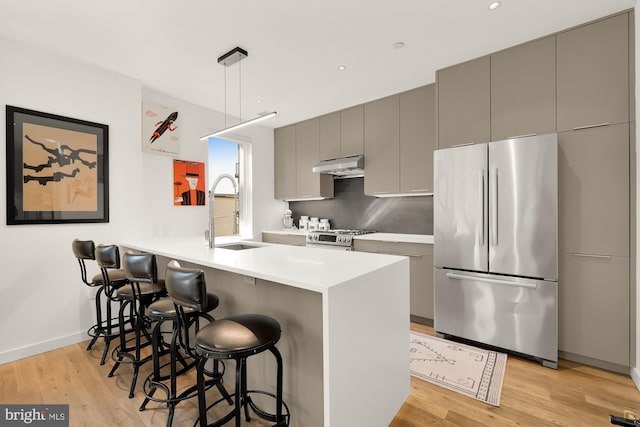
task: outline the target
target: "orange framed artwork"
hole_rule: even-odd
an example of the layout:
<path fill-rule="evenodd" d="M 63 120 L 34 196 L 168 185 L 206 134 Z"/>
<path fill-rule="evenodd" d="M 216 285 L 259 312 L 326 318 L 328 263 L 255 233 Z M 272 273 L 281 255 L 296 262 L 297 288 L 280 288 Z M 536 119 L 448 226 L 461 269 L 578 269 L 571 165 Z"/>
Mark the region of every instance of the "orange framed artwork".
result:
<path fill-rule="evenodd" d="M 174 206 L 195 206 L 199 205 L 202 206 L 206 204 L 206 195 L 204 174 L 205 170 L 205 164 L 200 162 L 174 159 L 173 163 L 174 181 Z"/>
<path fill-rule="evenodd" d="M 7 200 L 7 225 L 64 223 L 109 222 L 108 185 L 108 129 L 107 125 L 6 105 L 7 142 L 6 146 Z"/>

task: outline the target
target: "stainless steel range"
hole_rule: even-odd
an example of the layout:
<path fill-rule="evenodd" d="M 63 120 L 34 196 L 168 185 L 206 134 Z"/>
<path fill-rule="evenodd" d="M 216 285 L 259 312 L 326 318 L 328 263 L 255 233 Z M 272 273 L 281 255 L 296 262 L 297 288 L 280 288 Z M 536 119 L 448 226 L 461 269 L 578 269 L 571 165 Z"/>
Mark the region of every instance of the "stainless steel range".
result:
<path fill-rule="evenodd" d="M 353 248 L 353 236 L 372 233 L 375 231 L 369 230 L 360 230 L 338 229 L 337 230 L 321 231 L 312 231 L 307 234 L 306 241 L 306 247 L 312 247 L 351 251 Z"/>

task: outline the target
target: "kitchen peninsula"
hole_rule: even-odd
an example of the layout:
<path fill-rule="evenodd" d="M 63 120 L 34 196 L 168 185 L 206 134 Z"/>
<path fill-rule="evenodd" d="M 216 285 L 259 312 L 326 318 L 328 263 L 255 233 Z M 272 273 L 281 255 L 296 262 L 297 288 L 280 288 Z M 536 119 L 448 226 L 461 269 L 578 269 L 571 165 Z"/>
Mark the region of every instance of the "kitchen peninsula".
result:
<path fill-rule="evenodd" d="M 121 242 L 122 248 L 155 253 L 158 257 L 160 278 L 168 261 L 174 259 L 187 267 L 205 270 L 208 290 L 220 297 L 220 306 L 212 313 L 216 319 L 239 313 L 262 313 L 273 317 L 281 323 L 283 334 L 278 346 L 284 361 L 284 398 L 291 412 L 291 426 L 305 426 L 346 427 L 356 425 L 388 425 L 409 395 L 409 260 L 405 257 L 249 242 L 240 243 L 259 247 L 240 250 L 225 249 L 219 240 L 216 249 L 210 249 L 202 237 L 169 237 Z M 249 363 L 250 388 L 273 390 L 275 382 L 274 361 L 267 355 L 259 355 Z M 225 377 L 227 383 L 234 383 Z"/>

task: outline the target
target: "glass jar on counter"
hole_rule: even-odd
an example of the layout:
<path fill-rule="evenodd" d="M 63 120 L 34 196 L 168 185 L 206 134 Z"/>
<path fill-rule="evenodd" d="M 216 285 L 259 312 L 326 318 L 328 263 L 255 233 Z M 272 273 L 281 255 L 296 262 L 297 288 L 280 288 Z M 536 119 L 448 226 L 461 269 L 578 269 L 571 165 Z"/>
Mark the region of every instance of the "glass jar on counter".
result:
<path fill-rule="evenodd" d="M 309 216 L 301 216 L 299 222 L 299 227 L 298 227 L 300 231 L 308 231 Z"/>
<path fill-rule="evenodd" d="M 317 217 L 311 217 L 309 222 L 308 225 L 308 231 L 315 231 L 319 229 L 319 221 Z"/>
<path fill-rule="evenodd" d="M 330 226 L 329 219 L 322 218 L 320 221 L 318 228 L 321 231 L 328 231 L 330 230 Z"/>

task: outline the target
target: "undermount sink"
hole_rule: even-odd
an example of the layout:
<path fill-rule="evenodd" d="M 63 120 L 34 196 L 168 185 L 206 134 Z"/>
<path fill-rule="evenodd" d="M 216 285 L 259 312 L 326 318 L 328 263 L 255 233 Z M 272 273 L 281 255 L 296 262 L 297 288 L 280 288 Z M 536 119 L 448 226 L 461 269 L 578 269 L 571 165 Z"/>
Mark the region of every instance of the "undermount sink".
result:
<path fill-rule="evenodd" d="M 234 243 L 230 244 L 216 245 L 216 248 L 228 249 L 231 250 L 242 250 L 258 248 L 263 247 L 263 245 L 258 245 L 243 243 Z"/>

